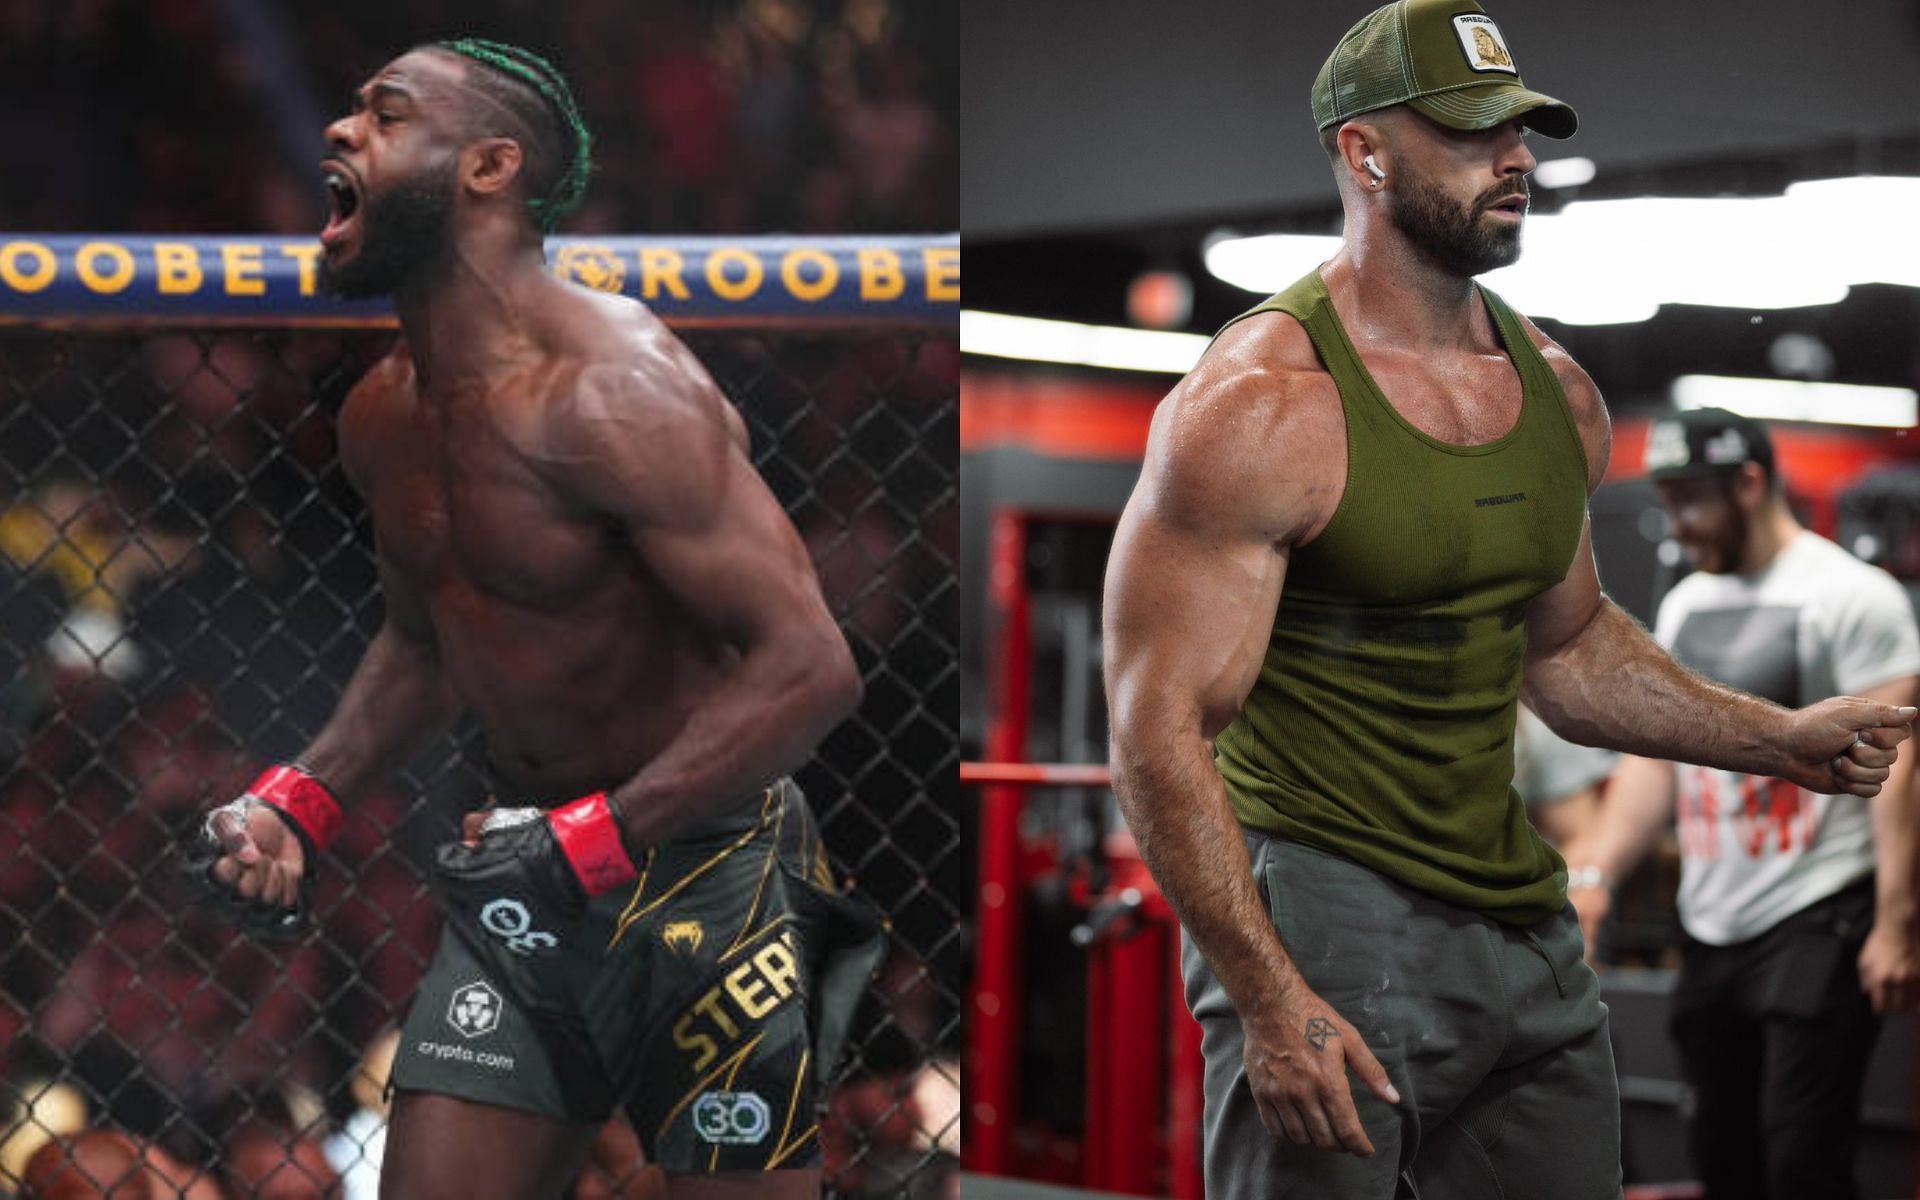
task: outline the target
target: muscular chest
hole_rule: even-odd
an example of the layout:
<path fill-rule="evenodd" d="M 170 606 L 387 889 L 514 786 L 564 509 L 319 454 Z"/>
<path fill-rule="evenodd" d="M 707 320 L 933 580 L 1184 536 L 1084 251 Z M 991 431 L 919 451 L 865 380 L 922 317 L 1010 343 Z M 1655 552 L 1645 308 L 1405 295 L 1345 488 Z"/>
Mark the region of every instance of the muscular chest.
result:
<path fill-rule="evenodd" d="M 1497 440 L 1515 427 L 1523 405 L 1523 389 L 1519 375 L 1505 355 L 1478 355 L 1458 363 L 1435 363 L 1407 355 L 1393 355 L 1368 365 L 1377 385 L 1397 412 L 1422 432 L 1441 441 L 1457 445 L 1476 445 Z"/>
<path fill-rule="evenodd" d="M 603 523 L 569 509 L 548 483 L 498 434 L 485 428 L 442 432 L 420 423 L 397 429 L 369 490 L 375 532 L 388 564 L 429 596 L 453 589 L 476 592 L 523 606 L 542 609 L 565 604 L 598 577 L 608 550 L 610 532 Z"/>

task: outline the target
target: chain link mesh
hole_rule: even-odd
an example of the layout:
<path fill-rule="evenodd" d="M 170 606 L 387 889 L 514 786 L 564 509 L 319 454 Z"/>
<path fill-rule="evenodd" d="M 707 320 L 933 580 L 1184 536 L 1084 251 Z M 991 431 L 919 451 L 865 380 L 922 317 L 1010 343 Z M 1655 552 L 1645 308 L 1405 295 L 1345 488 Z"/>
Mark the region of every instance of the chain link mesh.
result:
<path fill-rule="evenodd" d="M 9 488 L 0 541 L 0 1040 L 9 1124 L 0 1147 L 0 1192 L 15 1187 L 28 1151 L 80 1123 L 124 1132 L 156 1171 L 245 1198 L 271 1177 L 277 1195 L 368 1195 L 366 1164 L 381 1127 L 363 1060 L 401 1018 L 434 946 L 440 915 L 422 871 L 431 851 L 486 794 L 474 731 L 462 728 L 406 775 L 359 806 L 318 874 L 316 935 L 294 948 L 261 948 L 193 906 L 170 850 L 208 807 L 238 793 L 261 765 L 293 754 L 322 724 L 381 616 L 367 517 L 334 461 L 333 418 L 349 386 L 391 343 L 391 332 L 306 330 L 196 331 L 156 328 L 137 331 L 0 330 L 0 470 Z M 830 1189 L 843 1194 L 948 1194 L 958 1134 L 960 836 L 957 819 L 957 345 L 952 331 L 869 327 L 831 332 L 693 331 L 685 337 L 750 421 L 758 464 L 805 538 L 868 683 L 865 702 L 799 773 L 839 869 L 892 917 L 892 954 L 862 1008 L 821 1129 Z M 630 1130 L 605 1130 L 575 1197 L 649 1195 Z M 69 1153 L 69 1168 L 113 1175 L 107 1138 L 89 1154 Z M 326 1192 L 329 1169 L 344 1176 L 344 1193 Z"/>

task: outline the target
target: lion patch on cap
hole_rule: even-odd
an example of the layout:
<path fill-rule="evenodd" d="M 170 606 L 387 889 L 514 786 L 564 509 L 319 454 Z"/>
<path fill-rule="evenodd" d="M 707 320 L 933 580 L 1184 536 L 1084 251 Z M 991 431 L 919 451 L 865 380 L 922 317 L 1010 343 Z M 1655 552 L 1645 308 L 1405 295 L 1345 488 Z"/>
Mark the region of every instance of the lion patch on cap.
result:
<path fill-rule="evenodd" d="M 1453 16 L 1453 24 L 1469 66 L 1476 72 L 1495 71 L 1517 75 L 1517 71 L 1503 38 L 1495 24 L 1486 16 L 1472 13 Z"/>

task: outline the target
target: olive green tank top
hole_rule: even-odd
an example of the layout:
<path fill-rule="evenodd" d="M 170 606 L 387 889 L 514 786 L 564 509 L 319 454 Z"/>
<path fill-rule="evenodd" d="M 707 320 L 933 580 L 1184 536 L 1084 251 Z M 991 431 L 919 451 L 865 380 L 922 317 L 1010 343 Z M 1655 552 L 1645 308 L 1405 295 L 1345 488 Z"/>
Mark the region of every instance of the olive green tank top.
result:
<path fill-rule="evenodd" d="M 1480 292 L 1522 383 L 1523 401 L 1516 426 L 1495 441 L 1467 447 L 1445 443 L 1419 430 L 1394 409 L 1357 356 L 1317 271 L 1244 315 L 1281 311 L 1301 322 L 1338 389 L 1347 427 L 1348 470 L 1340 505 L 1321 535 L 1293 552 L 1259 678 L 1237 719 L 1216 740 L 1215 755 L 1239 819 L 1246 825 L 1342 855 L 1424 892 L 1516 926 L 1545 920 L 1565 905 L 1566 863 L 1533 831 L 1513 785 L 1516 708 L 1525 648 L 1524 606 L 1566 576 L 1581 534 L 1587 503 L 1588 460 L 1559 382 L 1511 310 L 1491 292 Z"/>

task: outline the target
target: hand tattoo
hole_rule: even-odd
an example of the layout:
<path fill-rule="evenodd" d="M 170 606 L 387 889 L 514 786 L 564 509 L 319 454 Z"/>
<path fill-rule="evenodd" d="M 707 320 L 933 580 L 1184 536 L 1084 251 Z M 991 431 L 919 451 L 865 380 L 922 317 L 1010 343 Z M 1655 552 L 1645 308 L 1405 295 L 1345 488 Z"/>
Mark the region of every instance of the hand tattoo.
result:
<path fill-rule="evenodd" d="M 1305 1026 L 1305 1038 L 1316 1051 L 1324 1050 L 1328 1040 L 1340 1036 L 1331 1022 L 1324 1018 L 1315 1017 L 1310 1019 Z"/>

